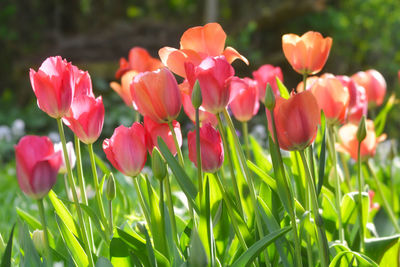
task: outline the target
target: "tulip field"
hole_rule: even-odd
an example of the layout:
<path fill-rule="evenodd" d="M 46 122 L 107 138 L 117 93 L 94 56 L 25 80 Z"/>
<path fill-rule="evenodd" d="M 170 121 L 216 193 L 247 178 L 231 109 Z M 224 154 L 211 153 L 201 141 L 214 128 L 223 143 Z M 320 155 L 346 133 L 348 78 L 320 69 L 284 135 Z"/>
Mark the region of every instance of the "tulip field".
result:
<path fill-rule="evenodd" d="M 119 266 L 298 266 L 400 266 L 400 204 L 400 166 L 395 141 L 384 133 L 388 115 L 398 101 L 394 94 L 388 95 L 385 77 L 373 68 L 355 73 L 324 73 L 334 40 L 323 33 L 308 31 L 302 35 L 284 34 L 281 40 L 282 54 L 298 76 L 297 88 L 286 87 L 282 68 L 266 63 L 254 70 L 251 77 L 238 77 L 232 63 L 253 67 L 245 55 L 225 43 L 227 36 L 219 23 L 208 24 L 189 28 L 182 34 L 179 47 L 160 47 L 157 58 L 151 56 L 145 48 L 136 46 L 131 49 L 127 59 L 121 57 L 114 81 L 108 87 L 121 97 L 120 105 L 129 106 L 131 122 L 128 126 L 119 125 L 107 139 L 101 136 L 104 124 L 108 119 L 102 96 L 98 95 L 89 72 L 79 68 L 60 54 L 45 58 L 40 66 L 33 66 L 26 74 L 42 116 L 49 116 L 58 132 L 60 143 L 56 144 L 47 136 L 25 135 L 15 142 L 15 168 L 6 174 L 13 187 L 19 187 L 20 193 L 12 196 L 16 218 L 1 225 L 8 231 L 0 236 L 1 266 Z M 258 133 L 248 125 L 256 114 L 265 127 Z M 97 144 L 102 150 L 93 149 Z"/>

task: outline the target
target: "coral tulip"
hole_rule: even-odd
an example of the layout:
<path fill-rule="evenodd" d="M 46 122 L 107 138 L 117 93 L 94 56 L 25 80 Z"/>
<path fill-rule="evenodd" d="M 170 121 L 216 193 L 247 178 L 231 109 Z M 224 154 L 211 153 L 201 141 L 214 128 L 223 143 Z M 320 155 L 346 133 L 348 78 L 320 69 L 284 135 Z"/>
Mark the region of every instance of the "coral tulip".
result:
<path fill-rule="evenodd" d="M 42 64 L 37 72 L 30 68 L 30 79 L 33 90 L 37 98 L 37 103 L 40 109 L 47 113 L 50 116 L 54 118 L 60 118 L 67 113 L 71 105 L 74 96 L 75 80 L 73 65 L 60 57 L 60 56 L 48 57 Z"/>
<path fill-rule="evenodd" d="M 202 60 L 209 56 L 213 57 L 223 55 L 230 64 L 236 59 L 240 59 L 248 65 L 248 60 L 237 52 L 234 48 L 230 47 L 225 48 L 226 34 L 219 23 L 209 23 L 205 25 L 189 28 L 182 36 L 180 42 L 180 50 L 169 47 L 164 47 L 159 50 L 159 55 L 162 61 L 168 68 L 179 76 L 186 77 L 185 66 L 185 62 L 189 62 L 196 66 L 200 64 Z"/>
<path fill-rule="evenodd" d="M 161 137 L 166 144 L 173 155 L 176 155 L 177 151 L 175 146 L 173 136 L 169 127 L 167 123 L 158 123 L 150 119 L 149 117 L 145 116 L 144 119 L 144 126 L 146 133 L 146 145 L 149 152 L 151 154 L 155 145 L 158 149 L 158 142 L 157 137 Z M 182 136 L 179 122 L 174 120 L 172 123 L 177 139 L 180 148 L 182 145 Z"/>
<path fill-rule="evenodd" d="M 337 145 L 337 149 L 342 152 L 348 153 L 355 160 L 359 159 L 357 155 L 358 149 L 358 142 L 356 134 L 358 127 L 356 124 L 349 123 L 344 125 L 339 129 L 338 134 L 340 142 L 341 143 Z M 360 152 L 362 160 L 372 157 L 375 155 L 377 145 L 386 139 L 386 135 L 384 134 L 378 137 L 377 137 L 375 132 L 374 127 L 373 121 L 367 119 L 366 123 L 367 133 L 365 139 L 361 143 Z"/>
<path fill-rule="evenodd" d="M 280 148 L 291 151 L 294 150 L 302 150 L 309 146 L 315 139 L 320 121 L 320 109 L 316 99 L 310 91 L 306 91 L 296 94 L 292 93 L 288 100 L 278 96 L 276 100 L 276 104 L 273 112 L 278 141 Z M 266 110 L 268 121 L 268 127 L 270 132 L 273 133 L 272 122 L 270 115 L 270 111 Z"/>
<path fill-rule="evenodd" d="M 234 97 L 229 105 L 232 111 L 235 118 L 240 121 L 243 122 L 249 121 L 253 116 L 257 114 L 259 108 L 258 93 L 258 86 L 257 82 L 249 78 L 241 79 L 237 77 L 233 77 L 230 82 L 231 90 L 237 92 L 235 97 Z"/>
<path fill-rule="evenodd" d="M 72 142 L 67 142 L 66 147 L 67 147 L 68 157 L 70 162 L 71 168 L 72 169 L 74 168 L 76 161 L 76 157 L 74 149 L 74 146 Z M 67 173 L 67 169 L 64 156 L 62 152 L 62 143 L 60 142 L 55 144 L 54 145 L 54 151 L 56 152 L 60 151 L 62 155 L 62 162 L 58 173 L 65 174 Z"/>
<path fill-rule="evenodd" d="M 355 74 L 351 77 L 354 81 L 365 88 L 367 96 L 368 102 L 371 106 L 372 105 L 380 106 L 383 102 L 386 92 L 386 82 L 383 76 L 377 71 L 372 69 L 364 72 L 359 72 Z"/>
<path fill-rule="evenodd" d="M 132 98 L 130 88 L 130 84 L 133 79 L 138 73 L 135 71 L 127 71 L 122 75 L 121 80 L 121 85 L 117 82 L 112 82 L 110 83 L 110 87 L 122 98 L 125 104 L 129 107 L 135 107 L 135 105 Z"/>
<path fill-rule="evenodd" d="M 329 37 L 324 38 L 319 32 L 310 31 L 300 36 L 293 34 L 286 34 L 282 36 L 282 45 L 285 56 L 294 70 L 303 75 L 310 75 L 315 74 L 321 71 L 325 64 L 327 60 L 330 50 L 332 43 L 332 39 Z"/>
<path fill-rule="evenodd" d="M 343 122 L 345 118 L 348 105 L 349 104 L 350 96 L 347 88 L 342 85 L 341 81 L 331 74 L 325 74 L 315 81 L 310 90 L 311 90 L 317 100 L 319 107 L 323 110 L 326 117 L 329 123 L 334 124 L 338 122 Z"/>
<path fill-rule="evenodd" d="M 318 80 L 319 77 L 317 76 L 309 76 L 308 78 L 307 76 L 306 83 L 306 90 L 312 89 L 310 88 L 313 86 L 314 82 Z M 297 86 L 296 88 L 296 92 L 300 92 L 304 91 L 304 84 L 302 80 Z"/>
<path fill-rule="evenodd" d="M 149 116 L 151 119 L 160 123 L 166 122 L 170 122 L 178 116 L 182 106 L 179 87 L 173 74 L 166 68 L 162 68 L 155 71 L 141 73 L 134 77 L 130 87 L 131 89 L 131 94 L 139 112 L 144 116 Z"/>
<path fill-rule="evenodd" d="M 56 182 L 57 175 L 62 161 L 61 152 L 55 152 L 53 144 L 48 137 L 30 136 L 24 136 L 15 147 L 16 157 L 16 166 L 18 182 L 21 189 L 25 194 L 34 199 L 40 199 L 47 195 Z"/>
<path fill-rule="evenodd" d="M 67 115 L 63 117 L 63 121 L 74 133 L 83 143 L 88 144 L 93 144 L 99 137 L 103 127 L 104 119 L 104 112 L 105 114 L 102 98 L 101 96 L 97 98 L 91 97 L 86 95 L 82 95 L 82 96 L 75 98 Z"/>
<path fill-rule="evenodd" d="M 212 127 L 211 123 L 207 123 L 200 128 L 200 146 L 202 166 L 202 170 L 205 172 L 213 173 L 217 171 L 222 165 L 224 160 L 224 151 L 222 142 L 221 137 L 218 131 Z M 188 132 L 188 142 L 189 158 L 195 165 L 197 168 L 196 138 L 196 131 Z"/>
<path fill-rule="evenodd" d="M 111 139 L 105 139 L 103 143 L 103 149 L 107 158 L 116 169 L 128 176 L 134 177 L 139 174 L 145 165 L 147 154 L 145 138 L 145 128 L 139 123 L 135 123 L 130 127 L 128 128 L 122 125 L 115 129 Z"/>
<path fill-rule="evenodd" d="M 253 72 L 252 74 L 254 78 L 258 83 L 258 97 L 260 101 L 264 102 L 265 98 L 266 87 L 268 83 L 270 84 L 272 88 L 275 95 L 279 95 L 279 89 L 276 81 L 276 77 L 278 77 L 283 83 L 283 75 L 280 67 L 274 67 L 273 65 L 267 64 L 262 66 L 258 69 L 259 70 Z"/>
<path fill-rule="evenodd" d="M 190 63 L 185 64 L 188 80 L 192 87 L 196 80 L 198 80 L 200 85 L 203 100 L 202 105 L 206 111 L 217 114 L 225 109 L 232 97 L 229 83 L 230 78 L 234 76 L 234 69 L 222 55 L 217 57 L 208 57 L 202 61 L 200 65 L 196 66 Z"/>

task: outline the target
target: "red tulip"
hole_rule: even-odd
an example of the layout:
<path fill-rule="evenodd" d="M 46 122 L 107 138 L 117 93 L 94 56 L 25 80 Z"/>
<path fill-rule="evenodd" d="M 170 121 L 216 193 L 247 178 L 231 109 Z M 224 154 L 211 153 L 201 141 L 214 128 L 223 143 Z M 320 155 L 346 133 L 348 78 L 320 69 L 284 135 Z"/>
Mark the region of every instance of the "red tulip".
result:
<path fill-rule="evenodd" d="M 151 57 L 147 50 L 143 48 L 139 47 L 134 47 L 130 50 L 128 61 L 124 58 L 120 58 L 120 66 L 115 76 L 118 79 L 127 72 L 132 70 L 138 73 L 148 71 L 154 71 L 164 66 L 158 59 Z"/>
<path fill-rule="evenodd" d="M 302 150 L 309 146 L 315 139 L 320 121 L 320 109 L 316 99 L 310 91 L 306 91 L 296 94 L 292 93 L 288 100 L 278 96 L 276 100 L 276 104 L 273 112 L 278 140 L 280 148 L 291 151 L 294 150 Z M 266 110 L 268 121 L 268 127 L 273 139 L 274 137 L 272 123 L 269 110 Z"/>
<path fill-rule="evenodd" d="M 138 73 L 135 71 L 127 71 L 122 75 L 121 80 L 121 84 L 120 84 L 116 82 L 112 82 L 110 83 L 110 87 L 122 98 L 125 104 L 129 107 L 134 108 L 135 106 L 131 95 L 130 84 L 133 79 Z"/>
<path fill-rule="evenodd" d="M 74 94 L 75 83 L 74 70 L 72 64 L 63 59 L 59 56 L 47 58 L 42 64 L 37 72 L 30 68 L 30 79 L 33 90 L 37 98 L 37 103 L 40 109 L 47 113 L 50 116 L 54 118 L 60 118 L 67 113 L 71 105 Z"/>
<path fill-rule="evenodd" d="M 332 39 L 329 37 L 324 38 L 319 32 L 310 31 L 300 36 L 293 34 L 286 34 L 282 36 L 282 45 L 285 56 L 294 70 L 303 75 L 310 75 L 315 74 L 321 71 L 325 64 L 329 54 L 332 43 Z"/>
<path fill-rule="evenodd" d="M 279 95 L 279 89 L 276 81 L 276 77 L 278 77 L 283 83 L 283 75 L 281 70 L 280 67 L 275 67 L 272 65 L 267 64 L 262 66 L 258 69 L 259 70 L 253 72 L 253 76 L 254 78 L 258 83 L 258 99 L 264 103 L 265 99 L 265 95 L 266 89 L 267 84 L 270 84 L 272 88 L 275 95 Z"/>
<path fill-rule="evenodd" d="M 24 136 L 15 147 L 16 157 L 16 166 L 18 182 L 21 189 L 26 195 L 35 199 L 40 199 L 47 195 L 56 182 L 57 175 L 62 161 L 61 152 L 55 152 L 52 143 L 48 137 L 30 136 Z"/>
<path fill-rule="evenodd" d="M 258 86 L 257 82 L 249 78 L 241 79 L 237 77 L 233 77 L 230 82 L 231 91 L 237 92 L 235 97 L 234 97 L 229 105 L 236 119 L 242 122 L 245 122 L 249 120 L 255 115 L 257 114 L 259 108 L 258 93 Z"/>
<path fill-rule="evenodd" d="M 137 106 L 138 111 L 144 116 L 149 116 L 151 119 L 160 123 L 166 122 L 170 122 L 178 116 L 182 106 L 179 88 L 176 80 L 172 73 L 166 68 L 162 68 L 158 70 L 150 72 L 143 72 L 134 77 L 130 87 L 133 100 Z"/>
<path fill-rule="evenodd" d="M 359 157 L 357 156 L 358 148 L 357 132 L 358 126 L 355 124 L 349 123 L 344 125 L 340 128 L 338 133 L 340 142 L 341 143 L 337 145 L 337 149 L 342 152 L 348 153 L 355 161 Z M 376 148 L 378 144 L 386 139 L 386 135 L 384 134 L 378 137 L 377 137 L 375 132 L 374 127 L 373 121 L 367 119 L 366 123 L 367 129 L 367 134 L 365 139 L 361 142 L 360 153 L 362 159 L 366 159 L 374 156 L 376 151 Z"/>
<path fill-rule="evenodd" d="M 202 60 L 209 56 L 213 57 L 223 55 L 230 64 L 236 59 L 240 59 L 248 65 L 248 60 L 237 52 L 233 47 L 226 47 L 224 51 L 226 35 L 219 23 L 209 23 L 205 25 L 189 28 L 182 36 L 180 42 L 180 50 L 169 47 L 164 47 L 159 50 L 159 55 L 163 64 L 179 76 L 186 77 L 185 66 L 185 62 L 189 62 L 195 66 L 200 64 Z"/>
<path fill-rule="evenodd" d="M 222 141 L 220 135 L 218 131 L 212 127 L 209 122 L 200 128 L 200 146 L 202 166 L 202 170 L 205 172 L 213 173 L 217 171 L 222 165 L 224 160 L 224 151 Z M 189 158 L 195 165 L 197 168 L 196 138 L 196 131 L 188 132 L 188 140 Z"/>
<path fill-rule="evenodd" d="M 201 89 L 203 104 L 202 105 L 206 111 L 216 114 L 224 110 L 233 96 L 230 89 L 229 80 L 234 74 L 234 69 L 223 56 L 217 57 L 208 57 L 202 61 L 200 65 L 196 66 L 190 63 L 185 64 L 188 80 L 192 88 L 197 78 Z"/>
<path fill-rule="evenodd" d="M 115 129 L 111 139 L 105 139 L 103 143 L 103 149 L 107 158 L 115 168 L 127 176 L 136 177 L 141 171 L 145 164 L 147 155 L 145 137 L 145 131 L 143 126 L 139 123 L 135 123 L 130 127 L 128 128 L 122 125 Z"/>
<path fill-rule="evenodd" d="M 149 117 L 145 116 L 144 119 L 144 126 L 146 133 L 146 145 L 149 152 L 151 154 L 155 145 L 158 149 L 158 142 L 157 137 L 161 137 L 166 144 L 173 155 L 177 153 L 174 141 L 173 136 L 167 123 L 158 123 L 150 119 Z M 182 136 L 179 122 L 174 120 L 172 123 L 177 139 L 180 148 L 182 145 Z"/>
<path fill-rule="evenodd" d="M 347 109 L 349 102 L 350 96 L 347 88 L 343 86 L 339 79 L 337 79 L 334 75 L 330 74 L 325 74 L 317 80 L 314 83 L 310 90 L 311 90 L 317 100 L 319 107 L 323 110 L 326 117 L 330 123 L 343 122 L 345 118 Z"/>
<path fill-rule="evenodd" d="M 97 140 L 101 133 L 103 127 L 104 119 L 104 112 L 105 114 L 102 98 L 101 96 L 97 98 L 91 97 L 86 95 L 82 95 L 82 96 L 75 98 L 71 106 L 69 113 L 63 118 L 63 122 L 68 126 L 81 141 L 86 144 L 93 144 Z"/>
<path fill-rule="evenodd" d="M 365 88 L 367 96 L 368 102 L 369 104 L 379 106 L 382 104 L 386 93 L 386 82 L 384 78 L 378 71 L 372 69 L 364 72 L 359 72 L 355 74 L 351 77 L 354 81 Z"/>

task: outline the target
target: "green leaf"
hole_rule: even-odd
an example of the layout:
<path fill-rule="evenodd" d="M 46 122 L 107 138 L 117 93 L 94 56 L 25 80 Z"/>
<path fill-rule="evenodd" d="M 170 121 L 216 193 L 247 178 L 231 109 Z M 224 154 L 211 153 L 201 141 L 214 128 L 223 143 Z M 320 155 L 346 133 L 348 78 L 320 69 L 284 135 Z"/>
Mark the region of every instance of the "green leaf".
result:
<path fill-rule="evenodd" d="M 379 238 L 374 238 L 366 239 L 365 242 L 365 255 L 366 255 L 370 258 L 376 262 L 380 262 L 386 251 L 387 251 L 398 242 L 400 235 L 393 235 L 395 236 L 391 236 Z"/>
<path fill-rule="evenodd" d="M 334 267 L 339 266 L 337 267 L 345 266 L 349 266 L 368 267 L 378 267 L 378 264 L 377 264 L 372 260 L 366 256 L 356 252 L 350 251 L 341 251 L 334 257 L 329 266 L 330 267 Z"/>
<path fill-rule="evenodd" d="M 28 227 L 26 223 L 23 223 L 19 224 L 19 243 L 23 252 L 23 256 L 21 259 L 21 266 L 43 266 L 39 255 L 32 241 Z"/>
<path fill-rule="evenodd" d="M 271 189 L 277 193 L 278 193 L 277 187 L 275 179 L 265 172 L 255 164 L 249 160 L 247 160 L 247 164 L 250 170 L 251 170 L 261 178 Z"/>
<path fill-rule="evenodd" d="M 110 243 L 110 252 L 111 262 L 113 266 L 124 267 L 128 267 L 133 266 L 133 262 L 131 262 L 131 259 L 128 245 L 119 237 L 117 232 L 117 234 L 115 234 Z"/>
<path fill-rule="evenodd" d="M 276 78 L 276 82 L 278 86 L 279 91 L 282 98 L 283 97 L 284 99 L 288 99 L 290 96 L 288 89 L 286 87 L 278 77 L 277 75 Z"/>
<path fill-rule="evenodd" d="M 190 256 L 188 262 L 189 260 L 189 266 L 194 267 L 201 267 L 206 266 L 208 265 L 208 261 L 206 252 L 202 242 L 196 229 L 195 227 L 192 231 L 190 247 Z"/>
<path fill-rule="evenodd" d="M 96 164 L 104 174 L 108 176 L 108 175 L 111 171 L 110 170 L 107 166 L 107 163 L 102 160 L 101 157 L 100 157 L 95 153 L 94 152 L 95 162 Z"/>
<path fill-rule="evenodd" d="M 11 267 L 12 246 L 13 242 L 13 235 L 15 227 L 15 224 L 14 224 L 11 230 L 10 235 L 8 240 L 7 245 L 2 258 L 1 267 Z"/>
<path fill-rule="evenodd" d="M 247 266 L 252 263 L 255 258 L 267 247 L 278 238 L 285 234 L 290 230 L 293 229 L 290 227 L 286 227 L 271 233 L 265 236 L 261 239 L 256 242 L 245 252 L 233 263 L 232 267 L 238 267 Z"/>
<path fill-rule="evenodd" d="M 272 164 L 265 153 L 262 147 L 253 136 L 250 135 L 250 141 L 256 165 L 265 172 L 267 172 L 271 170 L 272 168 Z"/>
<path fill-rule="evenodd" d="M 386 122 L 387 117 L 389 113 L 393 107 L 396 101 L 395 94 L 393 93 L 389 98 L 385 105 L 381 110 L 377 116 L 374 121 L 375 132 L 377 136 L 381 135 L 383 133 Z"/>
<path fill-rule="evenodd" d="M 101 237 L 107 245 L 110 242 L 109 238 L 104 230 L 103 230 L 105 226 L 102 225 L 101 221 L 95 211 L 90 207 L 82 203 L 80 203 L 80 205 L 82 209 L 90 218 L 92 223 L 93 223 Z"/>
<path fill-rule="evenodd" d="M 104 257 L 100 257 L 97 261 L 95 265 L 95 267 L 113 267 L 112 263 L 106 258 Z M 121 267 L 120 265 L 117 266 Z"/>
<path fill-rule="evenodd" d="M 320 194 L 324 180 L 325 171 L 326 161 L 326 132 L 325 127 L 324 127 L 322 140 L 319 157 L 318 162 L 319 160 L 318 175 L 317 193 L 317 197 Z"/>
<path fill-rule="evenodd" d="M 86 254 L 79 242 L 72 233 L 72 231 L 57 214 L 55 216 L 57 225 L 59 230 L 61 234 L 61 236 L 73 259 L 75 264 L 78 266 L 87 266 L 89 262 Z"/>
<path fill-rule="evenodd" d="M 42 225 L 41 224 L 38 220 L 28 213 L 22 210 L 18 207 L 16 207 L 17 214 L 18 214 L 20 218 L 24 220 L 32 229 L 42 229 Z"/>
<path fill-rule="evenodd" d="M 398 241 L 397 243 L 385 252 L 379 263 L 381 267 L 382 266 L 385 266 L 398 267 L 398 261 L 400 253 L 399 249 L 400 245 L 400 244 Z"/>
<path fill-rule="evenodd" d="M 156 260 L 154 254 L 154 252 L 150 237 L 145 226 L 138 224 L 138 227 L 141 232 L 145 235 L 146 240 L 146 244 L 147 254 L 150 265 L 150 266 L 155 267 L 157 266 Z"/>

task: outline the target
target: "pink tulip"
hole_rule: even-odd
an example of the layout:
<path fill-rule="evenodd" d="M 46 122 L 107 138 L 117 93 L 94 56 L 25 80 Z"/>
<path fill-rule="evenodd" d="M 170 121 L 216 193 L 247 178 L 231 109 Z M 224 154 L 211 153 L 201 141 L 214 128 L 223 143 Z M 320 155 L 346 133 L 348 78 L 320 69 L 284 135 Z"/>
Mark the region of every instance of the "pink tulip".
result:
<path fill-rule="evenodd" d="M 145 116 L 144 119 L 144 126 L 146 133 L 146 145 L 149 152 L 151 154 L 155 145 L 158 149 L 158 142 L 157 137 L 161 137 L 166 144 L 173 155 L 176 155 L 177 151 L 175 146 L 173 136 L 167 123 L 158 123 L 150 119 L 149 117 Z M 182 136 L 179 122 L 174 120 L 172 123 L 177 139 L 180 148 L 182 145 Z"/>
<path fill-rule="evenodd" d="M 67 115 L 63 118 L 63 122 L 67 125 L 82 142 L 86 144 L 93 144 L 99 137 L 103 127 L 104 119 L 104 112 L 105 114 L 102 98 L 101 96 L 97 98 L 91 97 L 86 95 L 82 95 L 75 98 Z"/>
<path fill-rule="evenodd" d="M 55 152 L 56 152 L 60 151 L 62 156 L 62 162 L 59 171 L 60 174 L 65 174 L 67 173 L 67 169 L 63 152 L 62 143 L 60 142 L 55 144 L 54 143 L 54 148 Z M 66 146 L 67 148 L 68 156 L 71 167 L 72 170 L 75 166 L 76 161 L 76 157 L 74 149 L 74 146 L 72 142 L 67 142 Z"/>
<path fill-rule="evenodd" d="M 233 77 L 230 81 L 231 92 L 235 92 L 236 96 L 233 99 L 229 105 L 233 113 L 234 117 L 238 120 L 242 122 L 246 122 L 250 120 L 253 116 L 257 114 L 259 108 L 258 93 L 258 86 L 257 82 L 249 78 L 241 79 L 237 77 Z"/>
<path fill-rule="evenodd" d="M 54 118 L 60 118 L 67 113 L 71 105 L 74 94 L 75 82 L 75 78 L 73 65 L 59 56 L 47 58 L 42 64 L 37 72 L 30 68 L 30 79 L 33 90 L 37 98 L 37 103 L 40 109 L 47 113 L 50 116 Z"/>
<path fill-rule="evenodd" d="M 356 83 L 364 87 L 366 91 L 368 102 L 370 105 L 374 105 L 379 106 L 383 103 L 386 92 L 386 82 L 382 74 L 377 71 L 373 69 L 371 69 L 364 72 L 359 72 L 355 74 L 351 77 Z"/>
<path fill-rule="evenodd" d="M 212 127 L 209 122 L 200 128 L 200 146 L 202 166 L 202 170 L 205 172 L 213 173 L 217 171 L 222 165 L 224 160 L 224 151 L 222 141 L 220 135 L 218 131 Z M 188 140 L 189 158 L 195 165 L 197 168 L 196 138 L 196 131 L 188 132 Z"/>
<path fill-rule="evenodd" d="M 24 136 L 15 147 L 16 157 L 16 166 L 18 182 L 21 189 L 25 194 L 34 199 L 40 199 L 47 195 L 56 182 L 57 175 L 62 161 L 61 152 L 55 152 L 53 144 L 48 137 L 30 136 Z"/>
<path fill-rule="evenodd" d="M 78 97 L 82 95 L 87 95 L 93 97 L 95 97 L 94 96 L 92 88 L 92 83 L 91 78 L 88 72 L 79 69 L 75 66 L 73 66 L 75 80 L 74 97 L 74 98 Z"/>
<path fill-rule="evenodd" d="M 132 126 L 128 128 L 122 125 L 115 129 L 111 139 L 105 139 L 103 143 L 103 149 L 107 158 L 115 168 L 127 176 L 136 177 L 141 171 L 145 164 L 147 155 L 145 137 L 145 129 L 141 124 L 136 122 Z"/>
<path fill-rule="evenodd" d="M 162 68 L 155 71 L 141 73 L 134 77 L 130 87 L 133 100 L 135 103 L 139 112 L 144 116 L 149 116 L 151 119 L 160 123 L 166 122 L 170 122 L 178 116 L 182 106 L 179 88 L 176 80 L 172 73 L 166 68 Z"/>
<path fill-rule="evenodd" d="M 253 76 L 254 78 L 258 83 L 258 99 L 264 103 L 265 99 L 265 95 L 266 89 L 267 84 L 270 84 L 272 88 L 275 95 L 279 95 L 279 89 L 276 81 L 276 77 L 278 77 L 283 83 L 283 75 L 280 67 L 273 67 L 275 66 L 268 64 L 266 64 L 261 66 L 258 70 L 253 72 Z"/>

